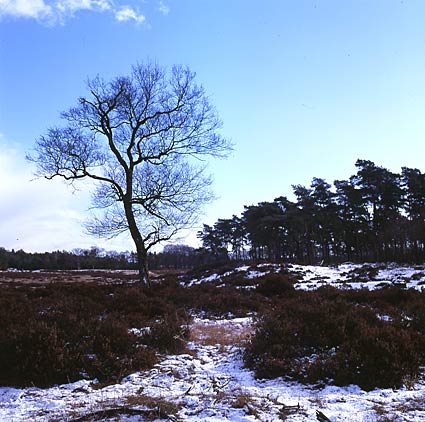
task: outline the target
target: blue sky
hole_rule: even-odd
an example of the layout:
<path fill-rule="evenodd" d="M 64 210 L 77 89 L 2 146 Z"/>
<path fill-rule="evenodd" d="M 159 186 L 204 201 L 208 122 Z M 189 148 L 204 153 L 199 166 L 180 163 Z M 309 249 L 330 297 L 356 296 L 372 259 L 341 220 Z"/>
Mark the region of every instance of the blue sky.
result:
<path fill-rule="evenodd" d="M 59 114 L 76 103 L 77 98 L 86 93 L 86 80 L 99 74 L 106 79 L 128 73 L 134 63 L 151 60 L 163 65 L 184 64 L 197 73 L 197 79 L 204 87 L 223 120 L 222 133 L 233 141 L 235 147 L 230 159 L 210 162 L 210 170 L 214 175 L 214 190 L 219 199 L 207 208 L 201 222 L 212 224 L 219 218 L 228 218 L 243 211 L 243 206 L 271 200 L 280 195 L 291 196 L 291 184 L 309 185 L 313 177 L 321 177 L 329 181 L 347 178 L 355 172 L 356 158 L 368 159 L 398 173 L 402 166 L 425 169 L 425 1 L 406 0 L 170 0 L 0 0 L 0 246 L 35 251 L 66 249 L 96 245 L 109 249 L 132 249 L 131 242 L 124 238 L 101 242 L 84 234 L 81 223 L 89 206 L 89 192 L 82 184 L 77 192 L 60 182 L 33 181 L 31 165 L 23 158 L 49 126 L 60 124 Z"/>

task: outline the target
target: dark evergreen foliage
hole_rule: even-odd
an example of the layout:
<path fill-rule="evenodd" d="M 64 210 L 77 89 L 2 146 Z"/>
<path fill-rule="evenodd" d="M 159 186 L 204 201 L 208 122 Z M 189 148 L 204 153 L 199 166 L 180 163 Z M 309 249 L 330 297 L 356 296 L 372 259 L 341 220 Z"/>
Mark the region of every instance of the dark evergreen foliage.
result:
<path fill-rule="evenodd" d="M 346 180 L 335 180 L 333 187 L 321 178 L 313 178 L 311 186 L 293 185 L 293 192 L 296 200 L 292 201 L 285 197 L 276 198 L 273 202 L 262 202 L 257 205 L 246 206 L 240 218 L 234 216 L 230 219 L 221 219 L 212 227 L 206 225 L 199 235 L 203 242 L 203 246 L 214 254 L 229 252 L 230 256 L 237 259 L 245 258 L 274 261 L 293 261 L 306 264 L 321 263 L 328 264 L 346 261 L 365 262 L 391 261 L 406 262 L 423 262 L 425 258 L 425 175 L 420 170 L 403 167 L 400 175 L 367 160 L 356 161 L 357 173 Z"/>

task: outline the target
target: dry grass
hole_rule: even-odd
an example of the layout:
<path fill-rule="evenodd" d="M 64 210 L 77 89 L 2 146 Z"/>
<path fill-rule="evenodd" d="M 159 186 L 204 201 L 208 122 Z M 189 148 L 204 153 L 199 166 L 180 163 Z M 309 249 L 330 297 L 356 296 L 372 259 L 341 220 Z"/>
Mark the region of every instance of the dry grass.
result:
<path fill-rule="evenodd" d="M 258 406 L 256 402 L 254 397 L 250 394 L 246 392 L 241 392 L 237 394 L 232 398 L 231 402 L 231 406 L 236 409 L 245 409 L 245 413 L 251 416 L 254 416 L 256 420 L 261 420 L 260 417 Z"/>
<path fill-rule="evenodd" d="M 67 283 L 89 283 L 108 284 L 133 281 L 137 281 L 138 273 L 136 270 L 95 270 L 64 270 L 16 271 L 0 270 L 0 283 L 9 284 L 9 283 L 22 284 L 31 284 L 40 285 L 60 282 Z M 177 276 L 182 274 L 187 270 L 155 270 L 154 272 L 150 272 L 150 276 L 153 280 L 165 277 Z"/>
<path fill-rule="evenodd" d="M 373 403 L 372 409 L 375 415 L 372 420 L 374 422 L 397 422 L 403 420 L 403 416 L 405 416 L 412 412 L 425 412 L 425 401 L 423 397 L 419 397 L 413 398 L 413 397 L 396 403 L 393 399 L 392 403 L 388 403 L 384 401 L 377 401 L 371 400 Z"/>
<path fill-rule="evenodd" d="M 231 406 L 236 409 L 241 409 L 252 404 L 253 399 L 252 395 L 246 392 L 241 391 L 241 392 L 237 394 L 233 397 L 231 402 Z"/>
<path fill-rule="evenodd" d="M 309 401 L 317 407 L 320 408 L 324 408 L 325 405 L 322 397 L 316 394 L 316 395 L 313 396 L 309 398 Z"/>
<path fill-rule="evenodd" d="M 91 422 L 114 418 L 119 421 L 123 415 L 130 416 L 138 416 L 147 421 L 152 421 L 160 419 L 175 420 L 182 403 L 175 403 L 160 397 L 152 397 L 140 394 L 115 400 L 111 399 L 104 400 L 96 403 L 86 410 L 75 410 L 66 416 L 75 422 Z M 58 422 L 64 419 L 58 419 L 52 418 L 50 422 Z"/>
<path fill-rule="evenodd" d="M 153 398 L 145 395 L 133 395 L 125 398 L 123 405 L 132 408 L 138 406 L 156 410 L 158 411 L 158 413 L 170 415 L 176 415 L 182 404 L 169 401 L 164 398 L 158 397 Z"/>
<path fill-rule="evenodd" d="M 137 272 L 129 270 L 123 271 L 101 270 L 64 271 L 58 270 L 56 271 L 37 271 L 33 272 L 29 271 L 0 271 L 0 283 L 9 284 L 9 283 L 20 284 L 34 284 L 39 285 L 62 282 L 63 283 L 94 283 L 105 284 L 135 280 L 137 277 Z"/>
<path fill-rule="evenodd" d="M 399 419 L 397 415 L 391 414 L 387 414 L 385 415 L 381 415 L 377 417 L 376 422 L 395 422 L 399 421 Z"/>
<path fill-rule="evenodd" d="M 421 412 L 425 411 L 425 402 L 424 398 L 411 398 L 393 407 L 396 412 L 404 413 L 403 414 L 410 412 L 420 411 Z"/>
<path fill-rule="evenodd" d="M 252 330 L 250 326 L 235 326 L 231 323 L 227 324 L 216 324 L 206 325 L 202 323 L 195 323 L 191 327 L 191 335 L 190 340 L 201 345 L 216 345 L 227 346 L 231 345 L 236 346 L 242 346 L 251 334 Z"/>

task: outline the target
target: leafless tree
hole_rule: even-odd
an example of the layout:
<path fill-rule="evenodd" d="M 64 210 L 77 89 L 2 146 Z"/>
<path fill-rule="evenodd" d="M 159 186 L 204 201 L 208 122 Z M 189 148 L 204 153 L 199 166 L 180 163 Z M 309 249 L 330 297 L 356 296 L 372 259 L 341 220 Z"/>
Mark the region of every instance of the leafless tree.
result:
<path fill-rule="evenodd" d="M 93 196 L 93 206 L 96 211 L 86 226 L 90 233 L 100 237 L 112 237 L 129 230 L 138 255 L 140 281 L 149 283 L 147 252 L 158 242 L 169 240 L 177 231 L 192 226 L 196 221 L 200 207 L 212 200 L 211 179 L 205 172 L 205 156 L 226 156 L 231 148 L 230 143 L 218 133 L 221 125 L 216 111 L 209 101 L 202 87 L 195 84 L 195 75 L 187 68 L 175 65 L 170 72 L 154 63 L 134 65 L 130 76 L 118 77 L 107 83 L 100 76 L 88 82 L 89 95 L 79 99 L 78 105 L 61 114 L 66 123 L 64 127 L 49 128 L 48 133 L 37 140 L 34 153 L 27 158 L 37 164 L 37 175 L 51 179 L 58 176 L 72 183 L 79 179 L 92 179 L 97 183 Z"/>

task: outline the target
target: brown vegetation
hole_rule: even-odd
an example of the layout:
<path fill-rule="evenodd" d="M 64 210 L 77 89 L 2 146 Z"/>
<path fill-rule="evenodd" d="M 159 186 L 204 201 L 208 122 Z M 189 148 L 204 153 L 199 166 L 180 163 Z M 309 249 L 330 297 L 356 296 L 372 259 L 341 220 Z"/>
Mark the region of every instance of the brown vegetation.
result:
<path fill-rule="evenodd" d="M 187 322 L 173 305 L 158 296 L 148 294 L 136 285 L 117 284 L 109 285 L 94 283 L 53 283 L 40 285 L 15 282 L 1 286 L 0 307 L 0 384 L 17 386 L 36 385 L 43 387 L 58 383 L 74 381 L 85 377 L 96 378 L 101 382 L 115 382 L 131 372 L 151 367 L 157 360 L 157 352 L 177 352 L 183 349 L 186 332 L 183 327 Z M 134 332 L 131 328 L 143 328 L 140 334 Z"/>
<path fill-rule="evenodd" d="M 295 280 L 283 271 L 278 274 L 265 274 L 254 281 L 237 272 L 232 275 L 229 268 L 221 272 L 222 281 L 186 286 L 180 282 L 193 279 L 193 274 L 185 277 L 169 274 L 157 279 L 152 289 L 129 282 L 125 273 L 102 273 L 104 278 L 94 281 L 99 272 L 87 273 L 93 282 L 66 281 L 67 273 L 62 273 L 59 283 L 57 273 L 12 273 L 13 282 L 0 283 L 0 384 L 19 386 L 33 385 L 44 386 L 85 378 L 96 378 L 103 383 L 115 382 L 133 371 L 151 367 L 157 360 L 159 353 L 179 353 L 184 351 L 189 338 L 202 344 L 236 345 L 247 346 L 244 358 L 247 366 L 253 369 L 258 377 L 284 377 L 310 383 L 359 384 L 362 388 L 412 386 L 425 359 L 425 313 L 423 305 L 425 293 L 398 287 L 388 287 L 375 290 L 340 290 L 326 286 L 314 292 L 296 291 L 293 287 Z M 248 328 L 241 326 L 229 331 L 218 324 L 206 325 L 191 322 L 191 316 L 200 314 L 212 318 L 257 315 L 257 329 L 250 338 Z M 23 280 L 18 280 L 18 274 L 25 274 Z"/>
<path fill-rule="evenodd" d="M 252 338 L 245 352 L 245 361 L 248 367 L 254 369 L 258 377 L 272 378 L 280 376 L 308 383 L 321 382 L 339 385 L 356 384 L 367 390 L 377 387 L 399 387 L 408 379 L 415 379 L 424 360 L 424 335 L 423 313 L 419 311 L 423 306 L 424 294 L 395 288 L 382 289 L 371 292 L 366 290 L 354 291 L 342 291 L 328 287 L 312 292 L 298 292 L 274 302 L 274 306 L 260 316 L 255 334 Z"/>

